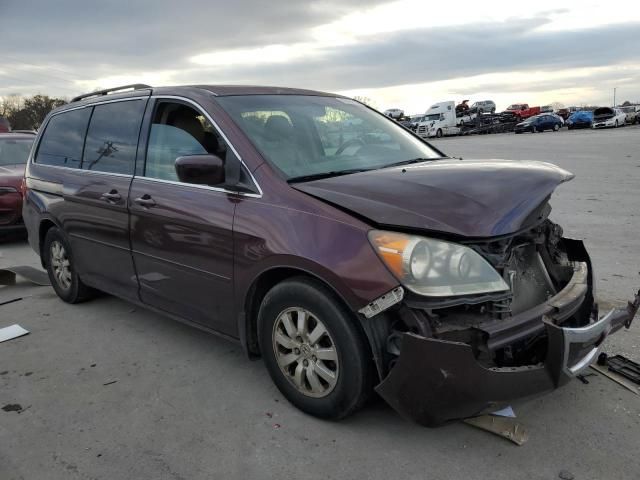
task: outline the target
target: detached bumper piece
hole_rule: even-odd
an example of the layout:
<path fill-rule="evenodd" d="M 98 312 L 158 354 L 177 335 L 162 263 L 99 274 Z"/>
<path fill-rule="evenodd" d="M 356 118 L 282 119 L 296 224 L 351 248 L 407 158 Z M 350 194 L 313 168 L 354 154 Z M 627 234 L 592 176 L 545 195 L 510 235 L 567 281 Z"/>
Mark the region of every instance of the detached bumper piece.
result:
<path fill-rule="evenodd" d="M 553 314 L 542 316 L 543 326 L 546 330 L 548 346 L 545 364 L 518 367 L 488 368 L 476 362 L 471 346 L 461 343 L 423 337 L 410 333 L 403 334 L 399 359 L 389 374 L 376 388 L 377 392 L 397 411 L 404 417 L 426 426 L 438 426 L 452 420 L 474 416 L 492 411 L 510 401 L 552 390 L 566 383 L 585 369 L 596 357 L 606 337 L 624 326 L 629 327 L 640 306 L 640 291 L 625 309 L 614 309 L 596 321 L 582 327 L 573 328 L 558 326 Z"/>

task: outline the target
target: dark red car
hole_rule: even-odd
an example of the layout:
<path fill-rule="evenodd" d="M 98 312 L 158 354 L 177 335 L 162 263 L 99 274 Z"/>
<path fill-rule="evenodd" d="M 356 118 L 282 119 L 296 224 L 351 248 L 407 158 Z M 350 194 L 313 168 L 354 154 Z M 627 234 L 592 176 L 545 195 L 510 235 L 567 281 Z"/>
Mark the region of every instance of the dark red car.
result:
<path fill-rule="evenodd" d="M 321 92 L 268 87 L 206 86 L 152 88 L 138 84 L 125 93 L 108 90 L 82 96 L 51 113 L 45 121 L 26 172 L 26 194 L 23 212 L 31 246 L 39 253 L 57 294 L 68 303 L 80 302 L 98 289 L 239 342 L 251 357 L 262 356 L 271 377 L 286 398 L 303 411 L 325 418 L 342 418 L 359 408 L 374 389 L 400 413 L 429 426 L 491 410 L 506 401 L 559 387 L 589 366 L 606 336 L 631 323 L 640 303 L 640 295 L 626 308 L 599 315 L 593 294 L 594 276 L 583 242 L 565 238 L 561 228 L 550 221 L 548 200 L 556 187 L 574 175 L 549 163 L 453 159 L 445 155 L 391 119 L 351 99 Z"/>
<path fill-rule="evenodd" d="M 22 228 L 22 197 L 21 186 L 27 161 L 35 136 L 31 134 L 5 133 L 0 133 L 0 234 L 10 229 Z"/>

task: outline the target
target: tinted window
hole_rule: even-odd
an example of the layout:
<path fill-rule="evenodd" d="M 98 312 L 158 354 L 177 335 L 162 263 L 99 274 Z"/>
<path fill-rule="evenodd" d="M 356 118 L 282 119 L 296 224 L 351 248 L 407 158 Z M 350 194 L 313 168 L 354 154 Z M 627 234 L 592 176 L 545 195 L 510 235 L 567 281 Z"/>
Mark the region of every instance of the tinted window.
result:
<path fill-rule="evenodd" d="M 90 107 L 66 112 L 53 116 L 48 123 L 39 146 L 37 156 L 35 161 L 40 164 L 62 166 L 73 168 L 79 168 L 81 160 L 83 147 L 84 137 L 91 110 Z"/>
<path fill-rule="evenodd" d="M 83 169 L 110 173 L 132 174 L 134 170 L 136 151 L 141 123 L 144 111 L 145 101 L 139 100 L 134 100 L 100 105 L 95 106 L 87 134 L 82 167 Z"/>
<path fill-rule="evenodd" d="M 26 164 L 28 157 L 33 141 L 33 139 L 0 138 L 0 166 L 15 164 Z"/>
<path fill-rule="evenodd" d="M 148 144 L 144 176 L 164 180 L 179 181 L 175 169 L 175 162 L 178 157 L 183 156 L 203 154 L 213 154 L 226 161 L 229 151 L 225 142 L 207 119 L 197 111 L 181 103 L 161 102 L 156 110 L 151 128 Z"/>

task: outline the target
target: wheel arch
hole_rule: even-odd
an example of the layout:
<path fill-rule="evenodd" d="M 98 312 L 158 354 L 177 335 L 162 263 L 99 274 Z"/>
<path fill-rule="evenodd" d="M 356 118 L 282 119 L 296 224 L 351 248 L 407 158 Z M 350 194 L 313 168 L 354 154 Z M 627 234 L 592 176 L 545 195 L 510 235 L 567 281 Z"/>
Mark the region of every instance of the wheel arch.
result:
<path fill-rule="evenodd" d="M 296 277 L 305 277 L 317 281 L 327 288 L 334 296 L 348 311 L 353 312 L 353 308 L 342 293 L 328 280 L 316 272 L 297 266 L 274 266 L 265 269 L 256 276 L 244 295 L 242 304 L 243 308 L 238 317 L 238 331 L 241 343 L 245 351 L 250 358 L 259 358 L 261 354 L 258 342 L 258 313 L 261 303 L 268 291 L 276 285 L 288 279 Z M 355 321 L 362 334 L 367 338 L 360 322 Z M 354 320 L 358 320 L 355 314 L 354 312 Z"/>
<path fill-rule="evenodd" d="M 54 227 L 60 228 L 57 222 L 52 218 L 47 216 L 41 219 L 38 225 L 38 250 L 42 267 L 46 268 L 45 260 L 45 256 L 42 251 L 44 243 L 44 241 L 49 230 Z"/>

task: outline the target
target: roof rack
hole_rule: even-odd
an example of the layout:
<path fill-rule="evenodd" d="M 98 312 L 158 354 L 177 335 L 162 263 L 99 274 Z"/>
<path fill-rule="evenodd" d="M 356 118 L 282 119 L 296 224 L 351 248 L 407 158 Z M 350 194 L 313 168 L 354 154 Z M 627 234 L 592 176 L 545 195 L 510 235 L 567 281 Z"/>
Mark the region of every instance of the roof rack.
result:
<path fill-rule="evenodd" d="M 90 97 L 107 95 L 107 94 L 130 89 L 134 90 L 147 89 L 151 89 L 152 87 L 148 85 L 144 84 L 130 84 L 128 85 L 100 90 L 85 94 L 74 97 L 71 101 L 71 103 L 79 101 Z"/>

